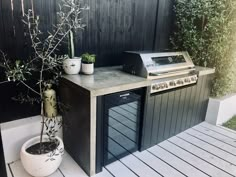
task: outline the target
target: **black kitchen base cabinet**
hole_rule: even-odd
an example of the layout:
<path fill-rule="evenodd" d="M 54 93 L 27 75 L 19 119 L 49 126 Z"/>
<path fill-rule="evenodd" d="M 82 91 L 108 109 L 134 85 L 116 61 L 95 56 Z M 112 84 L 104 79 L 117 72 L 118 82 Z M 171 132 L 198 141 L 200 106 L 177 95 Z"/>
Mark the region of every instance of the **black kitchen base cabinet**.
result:
<path fill-rule="evenodd" d="M 155 94 L 150 94 L 150 88 L 148 87 L 116 93 L 104 95 L 100 95 L 95 97 L 87 90 L 65 79 L 61 79 L 59 93 L 62 102 L 67 106 L 69 110 L 65 111 L 63 115 L 63 134 L 65 149 L 88 175 L 92 175 L 101 171 L 104 166 L 137 150 L 141 151 L 153 146 L 203 121 L 204 121 L 211 87 L 211 75 L 205 75 L 199 77 L 197 84 L 168 91 Z M 94 139 L 96 138 L 96 145 L 92 140 L 94 123 L 96 127 L 96 133 Z M 91 127 L 92 118 L 92 113 L 97 116 Z M 96 108 L 96 112 L 92 112 L 92 104 Z M 95 103 L 93 99 L 96 99 Z"/>
<path fill-rule="evenodd" d="M 158 94 L 152 95 L 149 93 L 147 93 L 144 113 L 143 128 L 141 138 L 141 150 L 144 150 L 165 140 L 179 133 L 204 121 L 207 108 L 208 102 L 211 86 L 211 75 L 207 75 L 203 76 L 200 76 L 197 84 L 190 86 L 166 92 L 162 92 Z"/>
<path fill-rule="evenodd" d="M 90 174 L 90 168 L 91 170 L 90 163 L 91 163 L 90 158 L 90 148 L 91 144 L 90 137 L 91 124 L 90 117 L 90 93 L 86 90 L 70 82 L 63 78 L 60 82 L 60 86 L 59 91 L 60 99 L 64 106 L 63 119 L 63 140 L 65 149 L 70 155 L 89 176 Z"/>

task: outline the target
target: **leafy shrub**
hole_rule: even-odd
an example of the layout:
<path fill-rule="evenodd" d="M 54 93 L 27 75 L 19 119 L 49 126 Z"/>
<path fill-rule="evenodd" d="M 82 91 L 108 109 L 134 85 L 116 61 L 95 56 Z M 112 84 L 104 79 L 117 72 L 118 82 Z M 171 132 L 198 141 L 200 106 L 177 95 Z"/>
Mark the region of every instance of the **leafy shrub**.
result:
<path fill-rule="evenodd" d="M 95 63 L 96 58 L 97 57 L 93 54 L 86 53 L 81 56 L 82 58 L 82 62 L 85 63 Z"/>
<path fill-rule="evenodd" d="M 174 9 L 176 14 L 175 31 L 170 39 L 174 49 L 185 50 L 189 52 L 195 64 L 200 66 L 215 67 L 216 71 L 213 83 L 212 96 L 220 96 L 236 91 L 236 72 L 235 74 L 236 59 L 236 0 L 177 0 Z"/>

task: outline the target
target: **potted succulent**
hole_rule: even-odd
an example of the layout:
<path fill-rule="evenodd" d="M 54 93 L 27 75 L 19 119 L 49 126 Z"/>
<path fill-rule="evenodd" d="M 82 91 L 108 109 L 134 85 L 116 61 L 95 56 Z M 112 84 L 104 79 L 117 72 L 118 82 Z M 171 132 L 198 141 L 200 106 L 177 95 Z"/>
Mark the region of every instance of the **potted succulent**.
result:
<path fill-rule="evenodd" d="M 66 74 L 78 74 L 80 72 L 81 64 L 81 58 L 79 57 L 75 57 L 74 46 L 74 34 L 72 30 L 69 31 L 68 40 L 68 58 L 66 58 L 63 62 L 63 68 Z"/>
<path fill-rule="evenodd" d="M 39 25 L 40 21 L 38 16 L 30 9 L 25 13 L 23 22 L 28 29 L 29 37 L 30 38 L 33 51 L 32 55 L 28 60 L 22 61 L 9 59 L 6 54 L 0 51 L 0 62 L 1 72 L 3 68 L 7 80 L 0 82 L 0 83 L 11 82 L 16 82 L 18 86 L 20 84 L 26 87 L 26 95 L 20 95 L 14 99 L 21 102 L 40 103 L 41 107 L 41 112 L 40 114 L 42 118 L 40 135 L 32 138 L 23 144 L 20 152 L 22 165 L 29 174 L 33 176 L 41 176 L 39 177 L 47 176 L 55 172 L 61 163 L 64 150 L 64 146 L 62 140 L 56 136 L 59 127 L 61 127 L 62 121 L 57 115 L 56 93 L 51 87 L 57 84 L 58 79 L 61 75 L 61 66 L 66 57 L 63 55 L 57 55 L 58 48 L 66 37 L 70 34 L 72 30 L 80 29 L 84 28 L 80 18 L 81 11 L 87 9 L 87 7 L 81 5 L 81 0 L 76 1 L 72 0 L 61 0 L 59 7 L 57 24 L 53 24 L 54 28 L 46 34 L 49 35 L 43 35 Z"/>
<path fill-rule="evenodd" d="M 94 65 L 96 57 L 94 54 L 93 54 L 86 53 L 82 55 L 82 72 L 85 74 L 93 74 L 94 72 Z"/>

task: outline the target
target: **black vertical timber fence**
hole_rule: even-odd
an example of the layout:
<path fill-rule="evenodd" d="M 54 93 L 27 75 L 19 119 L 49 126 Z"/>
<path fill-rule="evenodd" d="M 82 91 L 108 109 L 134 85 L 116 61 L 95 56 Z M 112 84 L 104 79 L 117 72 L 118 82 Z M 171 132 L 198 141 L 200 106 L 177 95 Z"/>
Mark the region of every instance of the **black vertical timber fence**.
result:
<path fill-rule="evenodd" d="M 121 56 L 122 52 L 126 50 L 160 50 L 168 48 L 169 44 L 169 37 L 172 29 L 173 5 L 174 0 L 83 0 L 91 9 L 83 14 L 83 20 L 86 25 L 85 29 L 77 33 L 75 39 L 76 55 L 80 55 L 85 52 L 95 53 L 97 56 L 96 66 L 103 66 L 118 65 L 122 63 Z M 34 13 L 40 17 L 40 26 L 44 32 L 51 29 L 52 25 L 57 20 L 56 13 L 59 0 L 0 0 L 0 49 L 7 54 L 9 58 L 13 59 L 22 60 L 29 58 L 32 51 L 30 41 L 27 34 L 27 30 L 22 23 L 23 14 L 27 12 L 29 8 L 33 9 Z M 39 114 L 39 106 L 34 106 L 26 104 L 21 105 L 13 101 L 11 97 L 15 96 L 21 89 L 12 82 L 7 84 L 0 84 L 0 122 L 4 122 Z M 4 169 L 3 153 L 0 147 L 0 176 L 5 176 Z M 62 53 L 66 52 L 66 47 L 61 49 Z M 3 76 L 0 69 L 0 78 Z"/>
<path fill-rule="evenodd" d="M 121 64 L 120 55 L 124 50 L 151 50 L 164 49 L 168 47 L 169 37 L 171 30 L 173 10 L 172 8 L 174 0 L 92 0 L 82 0 L 90 6 L 90 10 L 83 13 L 83 21 L 86 25 L 85 30 L 77 32 L 75 39 L 76 47 L 76 54 L 79 55 L 84 52 L 91 52 L 97 54 L 97 59 L 96 66 L 116 65 Z M 48 31 L 56 21 L 56 12 L 58 8 L 59 0 L 0 0 L 0 49 L 6 52 L 10 57 L 20 59 L 28 58 L 31 52 L 30 43 L 27 35 L 27 31 L 22 22 L 23 14 L 26 13 L 29 8 L 33 10 L 35 15 L 40 16 L 40 26 L 44 32 Z"/>
<path fill-rule="evenodd" d="M 96 66 L 103 66 L 118 65 L 122 63 L 122 59 L 121 55 L 124 50 L 160 50 L 168 48 L 169 44 L 169 37 L 172 29 L 173 5 L 173 0 L 82 0 L 90 6 L 90 10 L 83 13 L 83 21 L 86 25 L 85 29 L 76 33 L 75 39 L 76 55 L 80 55 L 85 52 L 95 53 L 97 56 Z M 28 9 L 32 9 L 35 15 L 38 15 L 40 19 L 40 26 L 43 32 L 47 32 L 57 20 L 56 16 L 59 0 L 0 0 L 0 50 L 4 51 L 10 58 L 20 60 L 28 59 L 32 51 L 27 29 L 22 22 L 23 14 L 27 13 Z M 0 118 L 1 122 L 12 119 L 16 119 L 33 114 L 37 114 L 37 108 L 30 111 L 24 109 L 27 105 L 19 105 L 13 102 L 10 98 L 16 95 L 15 83 L 4 84 L 0 84 L 0 111 L 1 115 Z M 66 53 L 67 47 L 62 47 L 60 52 Z M 1 73 L 0 78 L 4 75 Z"/>

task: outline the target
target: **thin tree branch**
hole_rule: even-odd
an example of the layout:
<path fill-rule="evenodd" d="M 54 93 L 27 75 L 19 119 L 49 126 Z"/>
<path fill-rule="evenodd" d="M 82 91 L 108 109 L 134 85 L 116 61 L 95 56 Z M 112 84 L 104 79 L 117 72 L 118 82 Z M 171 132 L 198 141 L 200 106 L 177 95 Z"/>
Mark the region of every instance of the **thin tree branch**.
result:
<path fill-rule="evenodd" d="M 61 38 L 53 48 L 50 52 L 49 55 L 48 53 L 46 57 L 50 56 L 57 48 L 58 46 L 61 42 L 68 34 L 69 32 L 72 28 L 71 26 L 69 29 Z"/>
<path fill-rule="evenodd" d="M 1 84 L 10 82 L 12 81 L 3 81 L 1 82 L 0 83 Z"/>
<path fill-rule="evenodd" d="M 29 89 L 35 93 L 41 96 L 41 94 L 29 86 L 29 85 L 22 81 L 19 82 L 21 83 Z"/>
<path fill-rule="evenodd" d="M 51 44 L 52 44 L 52 40 L 53 42 L 55 38 L 59 32 L 62 28 L 65 22 L 70 16 L 73 12 L 72 9 L 68 14 L 66 18 L 65 17 L 63 21 L 62 21 L 57 29 L 57 31 L 55 32 L 48 45 L 48 48 L 46 52 L 47 54 L 49 52 Z"/>

